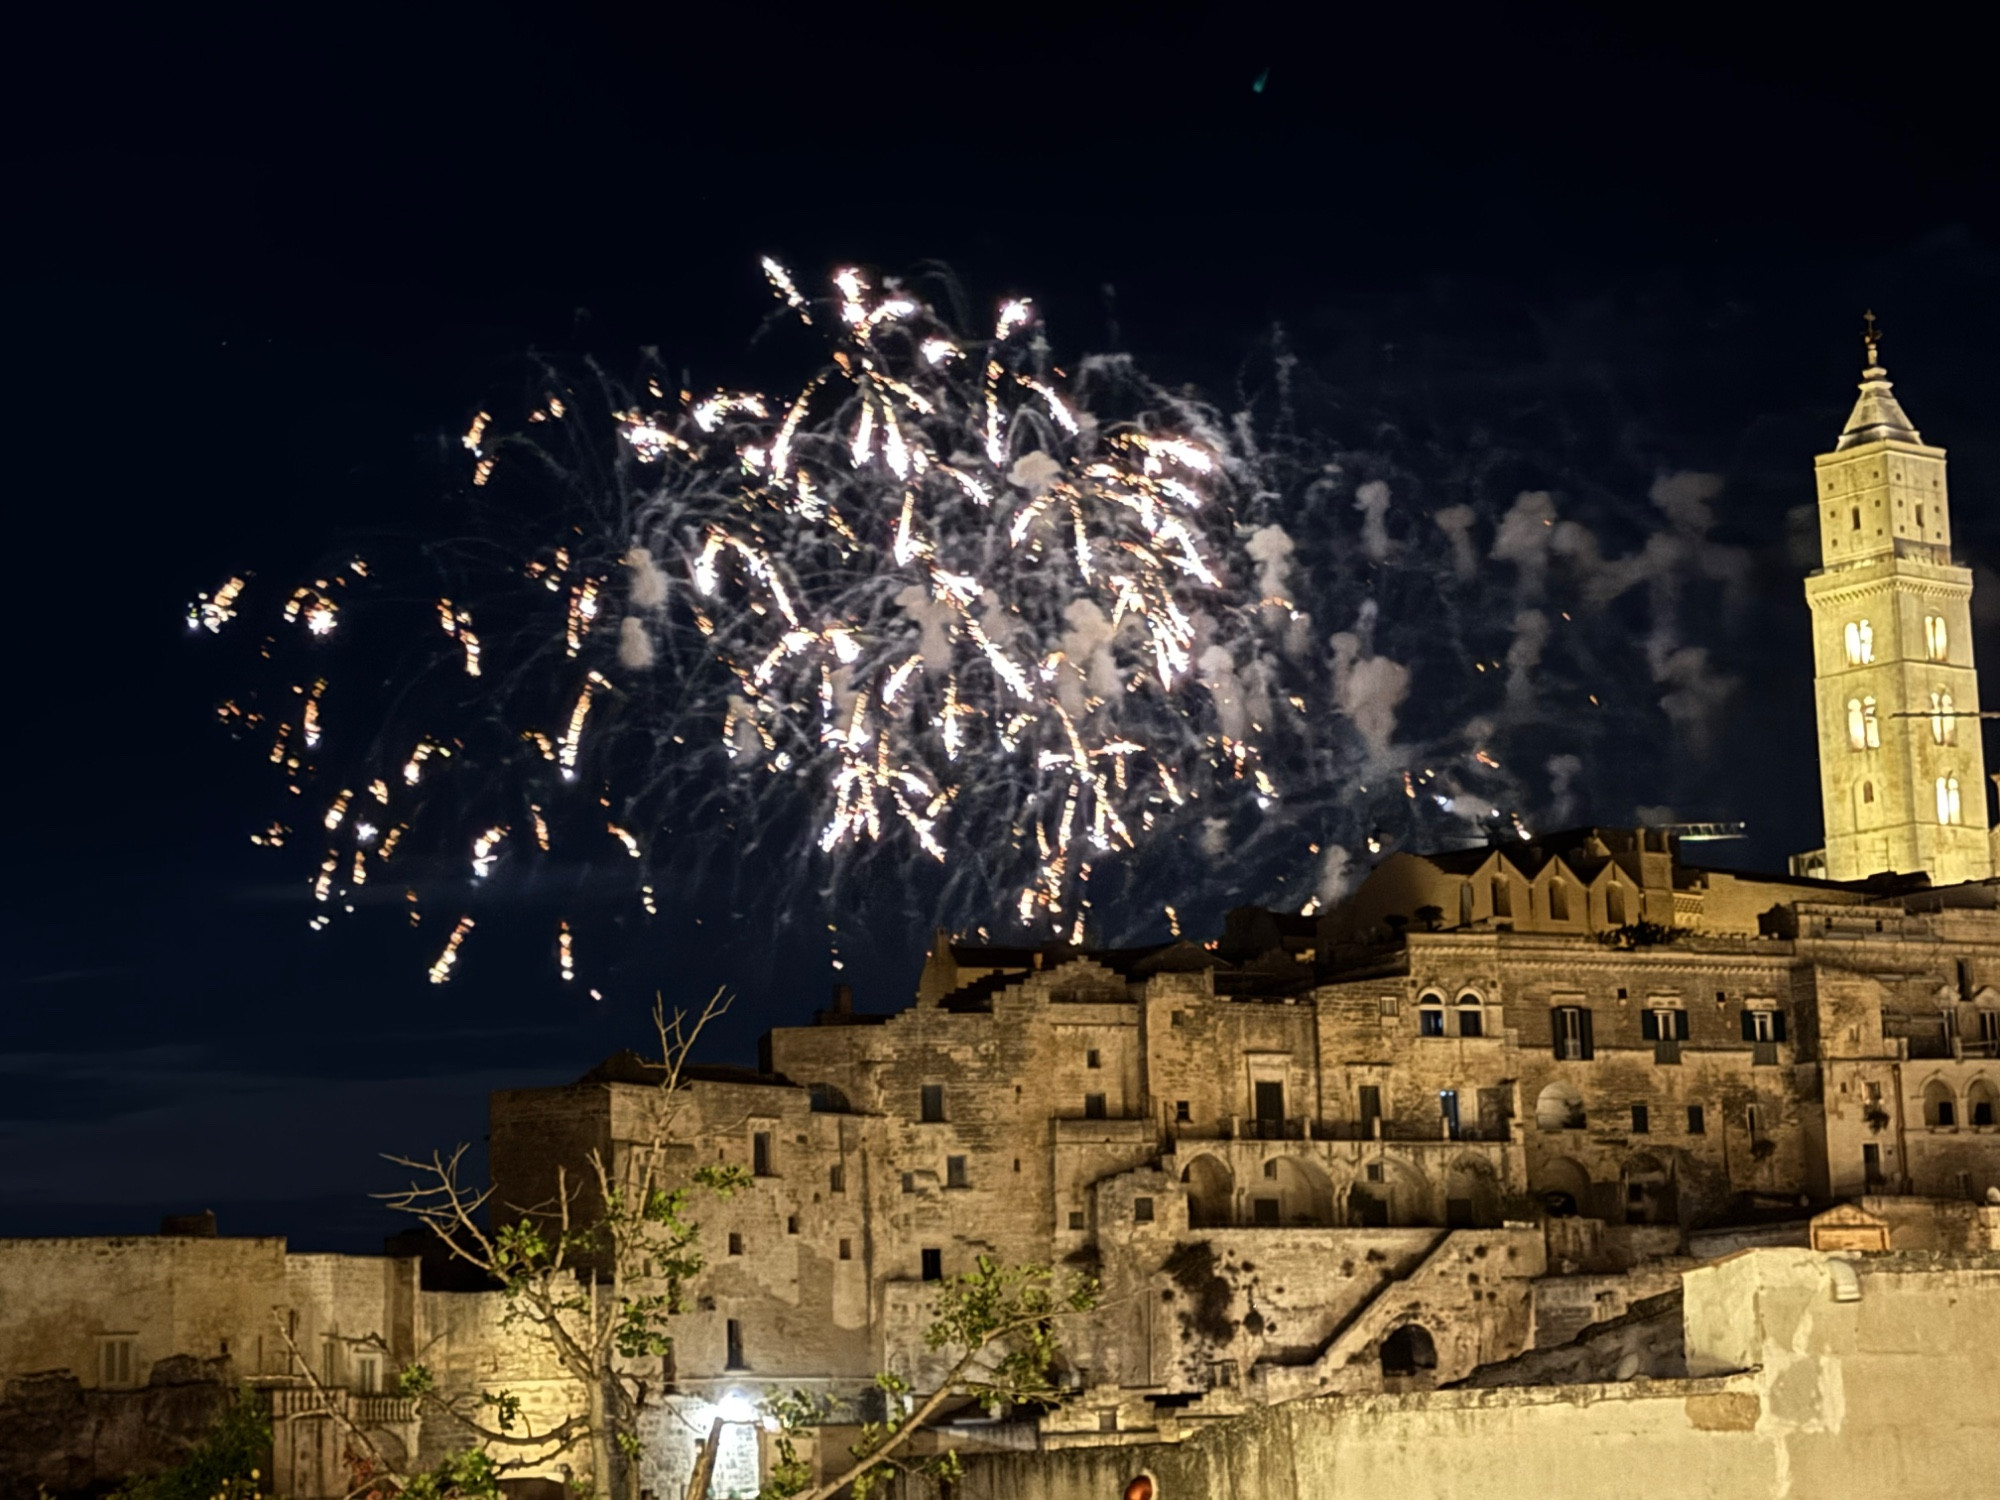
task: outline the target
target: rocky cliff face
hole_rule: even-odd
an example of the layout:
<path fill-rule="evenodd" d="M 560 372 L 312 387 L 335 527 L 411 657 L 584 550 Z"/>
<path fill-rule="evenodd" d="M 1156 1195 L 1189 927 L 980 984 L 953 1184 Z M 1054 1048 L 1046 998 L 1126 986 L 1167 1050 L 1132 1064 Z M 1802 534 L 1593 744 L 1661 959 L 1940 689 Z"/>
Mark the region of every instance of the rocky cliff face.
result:
<path fill-rule="evenodd" d="M 155 1362 L 147 1385 L 133 1390 L 86 1390 L 68 1370 L 37 1373 L 9 1381 L 0 1399 L 0 1500 L 35 1500 L 42 1489 L 55 1498 L 104 1495 L 131 1475 L 160 1471 L 180 1461 L 207 1436 L 237 1397 L 227 1361 L 178 1356 Z"/>

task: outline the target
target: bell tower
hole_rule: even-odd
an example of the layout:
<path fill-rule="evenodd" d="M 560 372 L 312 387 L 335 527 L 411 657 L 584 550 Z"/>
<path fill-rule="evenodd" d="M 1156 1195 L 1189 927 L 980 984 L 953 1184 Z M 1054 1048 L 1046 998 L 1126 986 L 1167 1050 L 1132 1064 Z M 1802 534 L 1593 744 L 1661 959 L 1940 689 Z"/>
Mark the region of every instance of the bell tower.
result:
<path fill-rule="evenodd" d="M 1819 750 L 1827 878 L 1853 881 L 1881 871 L 1925 871 L 1937 885 L 1987 878 L 1995 871 L 1987 831 L 1985 779 L 1969 608 L 1973 574 L 1952 561 L 1945 450 L 1924 444 L 1897 400 L 1879 356 L 1880 333 L 1870 312 L 1864 341 L 1867 357 L 1856 405 L 1833 450 L 1814 459 L 1822 564 L 1804 583 L 1813 622 Z"/>

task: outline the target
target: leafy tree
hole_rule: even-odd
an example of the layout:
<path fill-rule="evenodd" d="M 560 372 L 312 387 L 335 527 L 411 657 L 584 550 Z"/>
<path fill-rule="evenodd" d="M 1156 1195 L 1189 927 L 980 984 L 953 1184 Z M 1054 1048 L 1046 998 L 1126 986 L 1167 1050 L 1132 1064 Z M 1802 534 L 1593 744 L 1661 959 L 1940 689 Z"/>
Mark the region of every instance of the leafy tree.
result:
<path fill-rule="evenodd" d="M 928 1349 L 953 1355 L 949 1369 L 933 1391 L 918 1402 L 910 1382 L 889 1372 L 875 1377 L 890 1410 L 883 1421 L 866 1423 L 850 1451 L 851 1463 L 818 1487 L 811 1483 L 811 1466 L 799 1460 L 795 1435 L 825 1418 L 824 1405 L 802 1391 L 766 1403 L 766 1416 L 776 1424 L 778 1459 L 764 1487 L 764 1500 L 828 1500 L 850 1487 L 854 1500 L 867 1500 L 900 1471 L 948 1480 L 959 1477 L 959 1461 L 954 1451 L 916 1459 L 908 1452 L 912 1440 L 948 1406 L 970 1400 L 991 1414 L 1018 1402 L 1054 1404 L 1060 1397 L 1053 1377 L 1061 1350 L 1056 1328 L 1062 1319 L 1090 1311 L 1098 1304 L 1099 1288 L 1090 1278 L 1061 1275 L 1041 1266 L 1007 1266 L 981 1255 L 974 1270 L 942 1282 L 935 1314 L 924 1336 Z"/>
<path fill-rule="evenodd" d="M 115 1494 L 112 1500 L 262 1500 L 264 1477 L 270 1462 L 272 1432 L 267 1408 L 254 1392 L 244 1391 L 206 1438 L 180 1463 L 159 1473 L 132 1479 Z"/>

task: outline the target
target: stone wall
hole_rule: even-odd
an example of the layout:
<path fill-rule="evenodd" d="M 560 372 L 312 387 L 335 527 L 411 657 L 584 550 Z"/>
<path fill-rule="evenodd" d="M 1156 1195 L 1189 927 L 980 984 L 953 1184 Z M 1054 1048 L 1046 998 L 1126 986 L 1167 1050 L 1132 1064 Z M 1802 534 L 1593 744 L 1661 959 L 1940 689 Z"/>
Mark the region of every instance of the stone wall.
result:
<path fill-rule="evenodd" d="M 1801 1495 L 1956 1500 L 2000 1494 L 2000 1257 L 1963 1258 L 1953 1263 L 1889 1256 L 1849 1265 L 1859 1298 L 1847 1301 L 1827 1257 L 1801 1250 L 1762 1250 L 1687 1274 L 1684 1330 L 1693 1377 L 1310 1399 L 1264 1409 L 1201 1430 L 1179 1444 L 966 1457 L 959 1500 L 1080 1500 L 1121 1495 L 1136 1474 L 1151 1474 L 1160 1500 L 1354 1500 L 1532 1496 L 1536 1500 L 1597 1500 L 1635 1488 L 1662 1500 Z"/>

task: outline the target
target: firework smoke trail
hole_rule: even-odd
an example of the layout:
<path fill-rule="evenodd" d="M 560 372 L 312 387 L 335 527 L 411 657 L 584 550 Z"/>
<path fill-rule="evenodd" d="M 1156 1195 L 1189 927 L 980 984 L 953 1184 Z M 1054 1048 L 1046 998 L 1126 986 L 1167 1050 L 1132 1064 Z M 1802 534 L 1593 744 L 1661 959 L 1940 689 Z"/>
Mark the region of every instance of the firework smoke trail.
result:
<path fill-rule="evenodd" d="M 1457 843 L 1572 811 L 1582 756 L 1697 717 L 1725 689 L 1674 620 L 1688 578 L 1728 579 L 1735 562 L 1705 536 L 1699 477 L 1653 496 L 1644 546 L 1622 554 L 1549 497 L 1401 443 L 1342 441 L 1336 420 L 1300 398 L 1283 352 L 1233 419 L 1151 383 L 1122 355 L 1056 367 L 1031 305 L 1013 301 L 978 335 L 954 327 L 905 287 L 842 272 L 831 298 L 812 302 L 775 266 L 767 268 L 797 339 L 820 340 L 818 368 L 782 394 L 684 391 L 659 368 L 633 385 L 541 367 L 516 410 L 494 400 L 465 432 L 466 481 L 483 517 L 477 545 L 437 550 L 406 625 L 420 659 L 375 719 L 326 688 L 325 662 L 361 613 L 358 561 L 265 603 L 283 623 L 260 646 L 285 681 L 221 716 L 264 748 L 299 802 L 253 837 L 273 849 L 341 805 L 311 870 L 317 926 L 358 904 L 370 860 L 406 893 L 450 881 L 492 884 L 530 860 L 589 870 L 553 941 L 564 976 L 601 964 L 604 926 L 657 915 L 656 889 L 690 888 L 724 871 L 772 912 L 803 919 L 892 901 L 910 928 L 1016 923 L 1045 938 L 1137 939 L 1189 921 L 1200 933 L 1232 899 L 1313 910 L 1390 847 Z M 190 627 L 219 633 L 247 608 L 242 576 L 195 600 Z M 1573 629 L 1640 594 L 1651 600 L 1648 634 Z M 468 917 L 433 971 L 449 978 Z"/>

